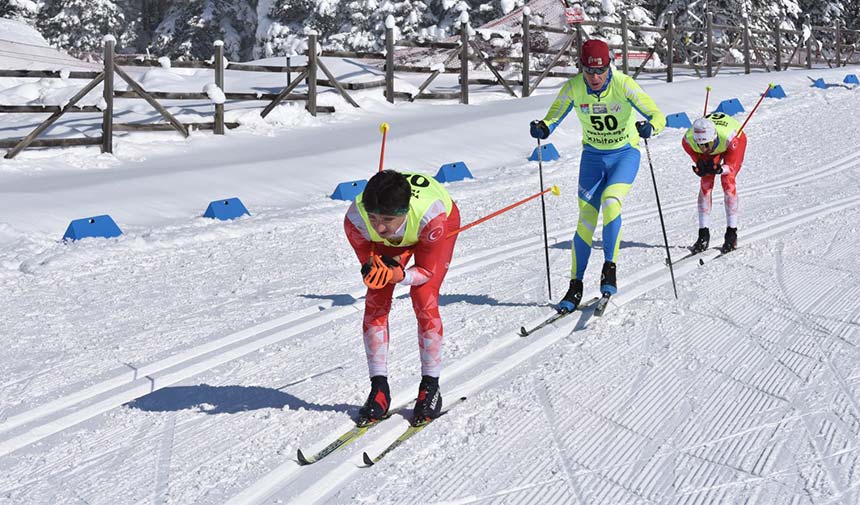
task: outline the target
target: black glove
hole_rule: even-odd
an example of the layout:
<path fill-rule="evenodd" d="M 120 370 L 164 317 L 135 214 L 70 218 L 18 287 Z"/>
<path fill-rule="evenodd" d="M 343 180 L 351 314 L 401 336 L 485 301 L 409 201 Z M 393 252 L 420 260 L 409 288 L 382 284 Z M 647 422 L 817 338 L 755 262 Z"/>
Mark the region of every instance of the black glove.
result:
<path fill-rule="evenodd" d="M 639 134 L 640 138 L 646 139 L 650 138 L 652 133 L 653 127 L 648 121 L 638 121 L 635 125 Z"/>
<path fill-rule="evenodd" d="M 535 120 L 530 123 L 530 133 L 533 138 L 540 139 L 545 139 L 549 137 L 550 132 L 548 127 L 544 121 L 540 120 Z"/>
<path fill-rule="evenodd" d="M 393 267 L 399 267 L 402 269 L 402 267 L 397 259 L 392 258 L 385 255 L 380 255 L 381 260 L 386 266 Z M 373 254 L 371 257 L 366 263 L 362 265 L 361 269 L 361 273 L 362 277 L 366 277 L 371 270 L 373 266 Z"/>
<path fill-rule="evenodd" d="M 708 175 L 714 174 L 714 163 L 712 158 L 708 157 L 703 157 L 698 159 L 696 165 L 692 167 L 695 174 L 701 177 Z"/>

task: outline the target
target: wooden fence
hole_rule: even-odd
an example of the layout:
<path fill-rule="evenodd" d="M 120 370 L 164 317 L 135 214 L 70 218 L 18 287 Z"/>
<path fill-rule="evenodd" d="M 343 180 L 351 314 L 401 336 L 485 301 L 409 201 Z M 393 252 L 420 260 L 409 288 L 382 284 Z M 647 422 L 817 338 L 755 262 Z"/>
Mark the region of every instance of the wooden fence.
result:
<path fill-rule="evenodd" d="M 469 85 L 501 85 L 510 96 L 518 97 L 513 86 L 520 86 L 522 97 L 528 96 L 548 77 L 572 77 L 577 73 L 553 71 L 559 66 L 576 67 L 583 43 L 589 38 L 583 27 L 619 30 L 622 44 L 610 45 L 621 58 L 621 71 L 636 77 L 642 72 L 665 73 L 667 82 L 673 81 L 676 68 L 691 69 L 700 77 L 713 77 L 723 68 L 738 67 L 748 74 L 754 69 L 781 71 L 792 67 L 809 68 L 823 61 L 831 68 L 859 62 L 860 31 L 829 27 L 811 26 L 810 36 L 804 40 L 804 32 L 775 28 L 771 31 L 752 30 L 745 18 L 740 26 L 715 24 L 709 13 L 703 27 L 676 26 L 670 13 L 664 27 L 634 25 L 623 15 L 620 23 L 588 21 L 562 28 L 536 25 L 525 12 L 521 20 L 521 56 L 488 55 L 469 34 L 469 26 L 462 24 L 456 41 L 395 41 L 393 27 L 385 30 L 385 53 L 341 51 L 318 51 L 318 35 L 309 35 L 306 65 L 267 66 L 224 62 L 222 43 L 215 42 L 212 62 L 191 61 L 171 63 L 175 67 L 213 69 L 215 83 L 221 91 L 225 90 L 224 70 L 287 73 L 287 85 L 277 93 L 255 93 L 223 92 L 227 100 L 261 100 L 269 102 L 260 113 L 264 118 L 283 100 L 302 100 L 311 115 L 334 112 L 334 108 L 317 105 L 318 86 L 333 87 L 352 107 L 360 107 L 347 91 L 383 87 L 386 99 L 392 103 L 397 99 L 458 99 L 461 103 L 469 104 Z M 147 91 L 123 70 L 121 66 L 159 66 L 158 60 L 115 56 L 113 41 L 105 42 L 103 72 L 70 72 L 68 79 L 91 79 L 65 106 L 0 106 L 0 113 L 52 113 L 24 138 L 0 140 L 0 147 L 11 148 L 4 157 L 11 158 L 27 147 L 102 145 L 102 152 L 112 152 L 113 131 L 149 131 L 174 130 L 187 138 L 189 128 L 213 131 L 216 135 L 238 125 L 224 122 L 224 103 L 215 103 L 213 122 L 182 124 L 157 100 L 208 100 L 208 93 Z M 98 137 L 47 139 L 36 139 L 64 114 L 77 112 L 102 113 L 102 135 Z M 385 79 L 361 83 L 340 83 L 321 60 L 320 56 L 376 60 L 382 62 Z M 113 123 L 113 98 L 144 99 L 167 120 L 162 123 Z M 409 48 L 425 51 L 428 58 L 435 52 L 442 53 L 443 63 L 430 66 L 395 64 L 396 48 Z M 414 94 L 394 90 L 395 72 L 429 74 Z M 459 73 L 459 92 L 428 92 L 430 85 L 441 73 Z M 532 48 L 532 33 L 551 33 L 564 36 L 560 50 Z M 83 97 L 103 82 L 104 108 L 75 106 Z M 0 77 L 60 77 L 59 71 L 0 70 Z M 631 33 L 653 33 L 657 39 L 650 47 L 630 45 Z M 495 64 L 520 64 L 521 79 L 505 78 Z M 470 79 L 470 69 L 483 66 L 492 73 L 494 79 Z M 131 91 L 114 90 L 115 74 L 127 83 Z M 631 52 L 646 55 L 635 69 L 630 68 Z M 656 54 L 665 64 L 657 68 L 647 65 Z M 307 93 L 293 93 L 301 83 L 306 83 Z M 448 67 L 455 60 L 459 60 L 458 67 Z M 327 79 L 318 79 L 320 70 Z M 536 62 L 544 68 L 533 68 Z"/>

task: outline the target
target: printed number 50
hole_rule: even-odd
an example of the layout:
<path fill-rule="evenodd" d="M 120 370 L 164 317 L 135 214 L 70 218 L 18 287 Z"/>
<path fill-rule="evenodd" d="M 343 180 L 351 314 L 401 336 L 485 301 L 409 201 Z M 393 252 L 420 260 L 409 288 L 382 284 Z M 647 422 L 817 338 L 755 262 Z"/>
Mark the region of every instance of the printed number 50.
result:
<path fill-rule="evenodd" d="M 604 129 L 612 131 L 617 129 L 618 125 L 618 121 L 613 115 L 608 115 L 604 117 L 598 116 L 592 116 L 590 117 L 592 125 L 597 131 L 603 131 Z"/>

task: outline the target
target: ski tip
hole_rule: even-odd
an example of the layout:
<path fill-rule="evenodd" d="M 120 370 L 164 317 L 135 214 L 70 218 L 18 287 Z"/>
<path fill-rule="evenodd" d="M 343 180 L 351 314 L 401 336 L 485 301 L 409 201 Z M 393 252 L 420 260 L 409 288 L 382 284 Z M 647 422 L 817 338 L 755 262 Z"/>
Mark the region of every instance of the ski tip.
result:
<path fill-rule="evenodd" d="M 701 258 L 700 257 L 698 261 L 700 266 L 704 265 L 704 260 Z"/>
<path fill-rule="evenodd" d="M 299 464 L 303 466 L 311 464 L 311 462 L 307 460 L 303 453 L 302 453 L 301 449 L 297 449 L 297 460 Z"/>
<path fill-rule="evenodd" d="M 529 333 L 528 332 L 525 327 L 521 327 L 519 333 L 520 336 L 523 337 L 528 336 Z"/>
<path fill-rule="evenodd" d="M 373 460 L 370 457 L 367 453 L 368 452 L 364 452 L 363 455 L 363 459 L 364 463 L 368 466 L 373 466 L 374 464 Z"/>

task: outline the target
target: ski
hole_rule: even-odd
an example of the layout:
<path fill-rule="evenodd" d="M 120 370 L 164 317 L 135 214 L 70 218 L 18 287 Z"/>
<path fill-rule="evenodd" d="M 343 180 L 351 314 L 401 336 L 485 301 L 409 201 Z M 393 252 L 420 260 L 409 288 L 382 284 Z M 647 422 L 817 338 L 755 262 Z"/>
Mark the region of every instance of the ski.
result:
<path fill-rule="evenodd" d="M 381 419 L 365 425 L 356 425 L 315 454 L 308 457 L 304 455 L 301 449 L 297 449 L 297 459 L 300 465 L 304 466 L 312 464 L 326 457 L 340 448 L 350 444 L 365 434 L 369 430 L 390 417 L 391 413 Z"/>
<path fill-rule="evenodd" d="M 530 329 L 526 329 L 523 325 L 520 329 L 519 334 L 522 337 L 526 337 L 548 325 L 549 325 L 565 317 L 578 310 L 581 310 L 586 307 L 590 306 L 598 301 L 599 297 L 594 297 L 584 303 L 581 303 L 573 312 L 559 313 L 554 314 L 536 326 Z"/>
<path fill-rule="evenodd" d="M 698 254 L 705 251 L 691 251 L 683 256 L 672 261 L 671 264 L 673 266 Z M 670 265 L 669 259 L 664 257 L 664 261 L 667 267 Z"/>
<path fill-rule="evenodd" d="M 394 441 L 390 444 L 379 454 L 372 459 L 367 452 L 362 453 L 364 462 L 367 466 L 372 466 L 380 461 L 386 455 L 401 445 L 407 440 L 418 433 L 435 420 L 449 412 L 453 408 L 466 400 L 466 397 L 461 397 L 443 409 L 439 416 L 421 423 L 411 425 Z"/>
<path fill-rule="evenodd" d="M 602 297 L 598 301 L 594 311 L 594 316 L 602 317 L 607 307 L 611 297 L 611 293 L 604 293 Z"/>

